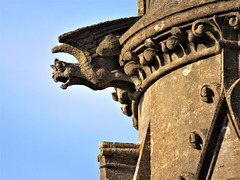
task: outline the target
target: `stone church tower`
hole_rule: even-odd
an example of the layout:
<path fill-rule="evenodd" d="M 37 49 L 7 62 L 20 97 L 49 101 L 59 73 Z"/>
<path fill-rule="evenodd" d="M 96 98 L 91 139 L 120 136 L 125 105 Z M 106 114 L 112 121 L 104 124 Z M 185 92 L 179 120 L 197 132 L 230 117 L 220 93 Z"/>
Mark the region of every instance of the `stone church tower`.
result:
<path fill-rule="evenodd" d="M 138 0 L 138 16 L 114 20 L 78 29 L 64 34 L 59 37 L 61 44 L 52 49 L 52 53 L 63 52 L 71 54 L 77 59 L 79 63 L 69 63 L 56 59 L 53 68 L 53 80 L 63 82 L 61 87 L 65 89 L 71 85 L 84 85 L 94 90 L 99 90 L 114 86 L 115 90 L 112 94 L 113 99 L 122 104 L 122 110 L 125 115 L 132 116 L 134 126 L 139 132 L 139 143 L 124 143 L 100 142 L 100 153 L 98 157 L 100 164 L 100 179 L 119 180 L 133 179 L 138 180 L 193 180 L 240 180 L 240 16 L 239 12 L 240 6 L 240 0 Z"/>

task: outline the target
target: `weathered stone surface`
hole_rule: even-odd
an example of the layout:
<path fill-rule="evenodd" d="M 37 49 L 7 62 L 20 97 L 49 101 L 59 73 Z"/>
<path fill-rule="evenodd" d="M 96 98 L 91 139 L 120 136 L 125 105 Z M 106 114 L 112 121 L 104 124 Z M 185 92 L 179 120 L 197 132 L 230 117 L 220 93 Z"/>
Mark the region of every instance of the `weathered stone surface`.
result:
<path fill-rule="evenodd" d="M 211 167 L 212 175 L 212 179 L 240 179 L 240 175 L 239 170 L 240 166 L 239 161 L 240 163 L 240 144 L 239 139 L 236 138 L 236 133 L 231 123 L 231 122 L 228 121 L 224 127 L 222 129 L 222 133 L 220 138 L 223 138 L 220 150 L 216 149 L 215 152 L 214 156 L 214 160 Z"/>
<path fill-rule="evenodd" d="M 220 74 L 219 55 L 184 67 L 170 73 L 153 84 L 144 94 L 139 105 L 139 123 L 145 123 L 144 120 L 151 119 L 150 123 L 151 125 L 151 178 L 154 179 L 176 179 L 181 176 L 186 172 L 194 173 L 196 172 L 202 149 L 198 150 L 191 147 L 189 140 L 190 133 L 196 131 L 203 140 L 203 144 L 206 137 L 206 131 L 209 127 L 214 114 L 219 97 L 219 85 L 221 80 L 219 76 Z M 208 84 L 215 88 L 214 99 L 214 103 L 207 103 L 201 100 L 200 91 L 203 84 Z M 140 128 L 145 125 L 139 124 Z M 204 74 L 208 74 L 207 78 Z"/>

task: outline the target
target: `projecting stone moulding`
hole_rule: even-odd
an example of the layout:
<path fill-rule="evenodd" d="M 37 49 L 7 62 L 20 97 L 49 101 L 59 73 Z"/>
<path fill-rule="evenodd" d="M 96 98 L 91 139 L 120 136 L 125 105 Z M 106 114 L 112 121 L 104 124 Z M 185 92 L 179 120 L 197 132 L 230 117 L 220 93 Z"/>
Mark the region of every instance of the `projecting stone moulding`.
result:
<path fill-rule="evenodd" d="M 126 178 L 123 172 L 131 179 L 239 179 L 240 157 L 240 57 L 240 1 L 236 0 L 221 1 L 217 0 L 208 0 L 204 1 L 192 0 L 181 1 L 177 0 L 138 0 L 138 12 L 140 16 L 109 21 L 86 27 L 61 35 L 59 39 L 60 44 L 52 49 L 52 53 L 63 52 L 71 54 L 77 59 L 79 63 L 69 63 L 56 59 L 53 66 L 53 80 L 63 82 L 61 87 L 65 89 L 72 85 L 84 85 L 94 90 L 101 90 L 111 86 L 116 89 L 112 94 L 113 99 L 122 104 L 122 112 L 128 116 L 133 116 L 133 126 L 139 130 L 139 143 L 128 147 L 129 144 L 120 144 L 103 143 L 100 148 L 102 153 L 99 157 L 102 178 L 116 179 L 118 173 L 122 179 Z M 123 161 L 118 162 L 118 158 L 124 156 Z M 132 163 L 127 163 L 130 158 Z"/>

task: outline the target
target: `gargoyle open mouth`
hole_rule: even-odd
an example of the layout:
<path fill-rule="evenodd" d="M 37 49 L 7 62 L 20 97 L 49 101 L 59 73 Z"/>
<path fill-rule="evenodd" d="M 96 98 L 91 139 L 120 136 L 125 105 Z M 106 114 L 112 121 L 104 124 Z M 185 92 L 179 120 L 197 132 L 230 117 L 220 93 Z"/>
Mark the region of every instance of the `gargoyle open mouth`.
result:
<path fill-rule="evenodd" d="M 58 77 L 57 76 L 56 81 L 59 82 L 65 83 L 60 86 L 62 89 L 66 89 L 69 85 L 70 81 L 70 78 L 68 77 Z"/>

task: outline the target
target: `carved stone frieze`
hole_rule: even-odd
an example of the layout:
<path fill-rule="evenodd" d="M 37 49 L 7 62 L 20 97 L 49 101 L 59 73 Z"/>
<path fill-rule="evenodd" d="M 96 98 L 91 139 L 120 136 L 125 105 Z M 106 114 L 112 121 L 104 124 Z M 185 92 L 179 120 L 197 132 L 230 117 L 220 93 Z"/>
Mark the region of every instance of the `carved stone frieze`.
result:
<path fill-rule="evenodd" d="M 124 72 L 128 75 L 137 75 L 142 81 L 142 87 L 133 94 L 132 103 L 134 118 L 133 120 L 136 124 L 138 114 L 137 106 L 140 97 L 146 90 L 149 87 L 158 79 L 175 70 L 184 66 L 203 59 L 206 57 L 213 56 L 221 53 L 224 48 L 240 49 L 240 45 L 239 41 L 228 40 L 224 38 L 224 28 L 230 28 L 235 29 L 239 28 L 239 13 L 235 12 L 226 14 L 198 20 L 183 26 L 175 27 L 168 31 L 147 39 L 141 44 L 131 51 L 122 51 L 120 58 L 120 63 L 124 68 Z"/>

